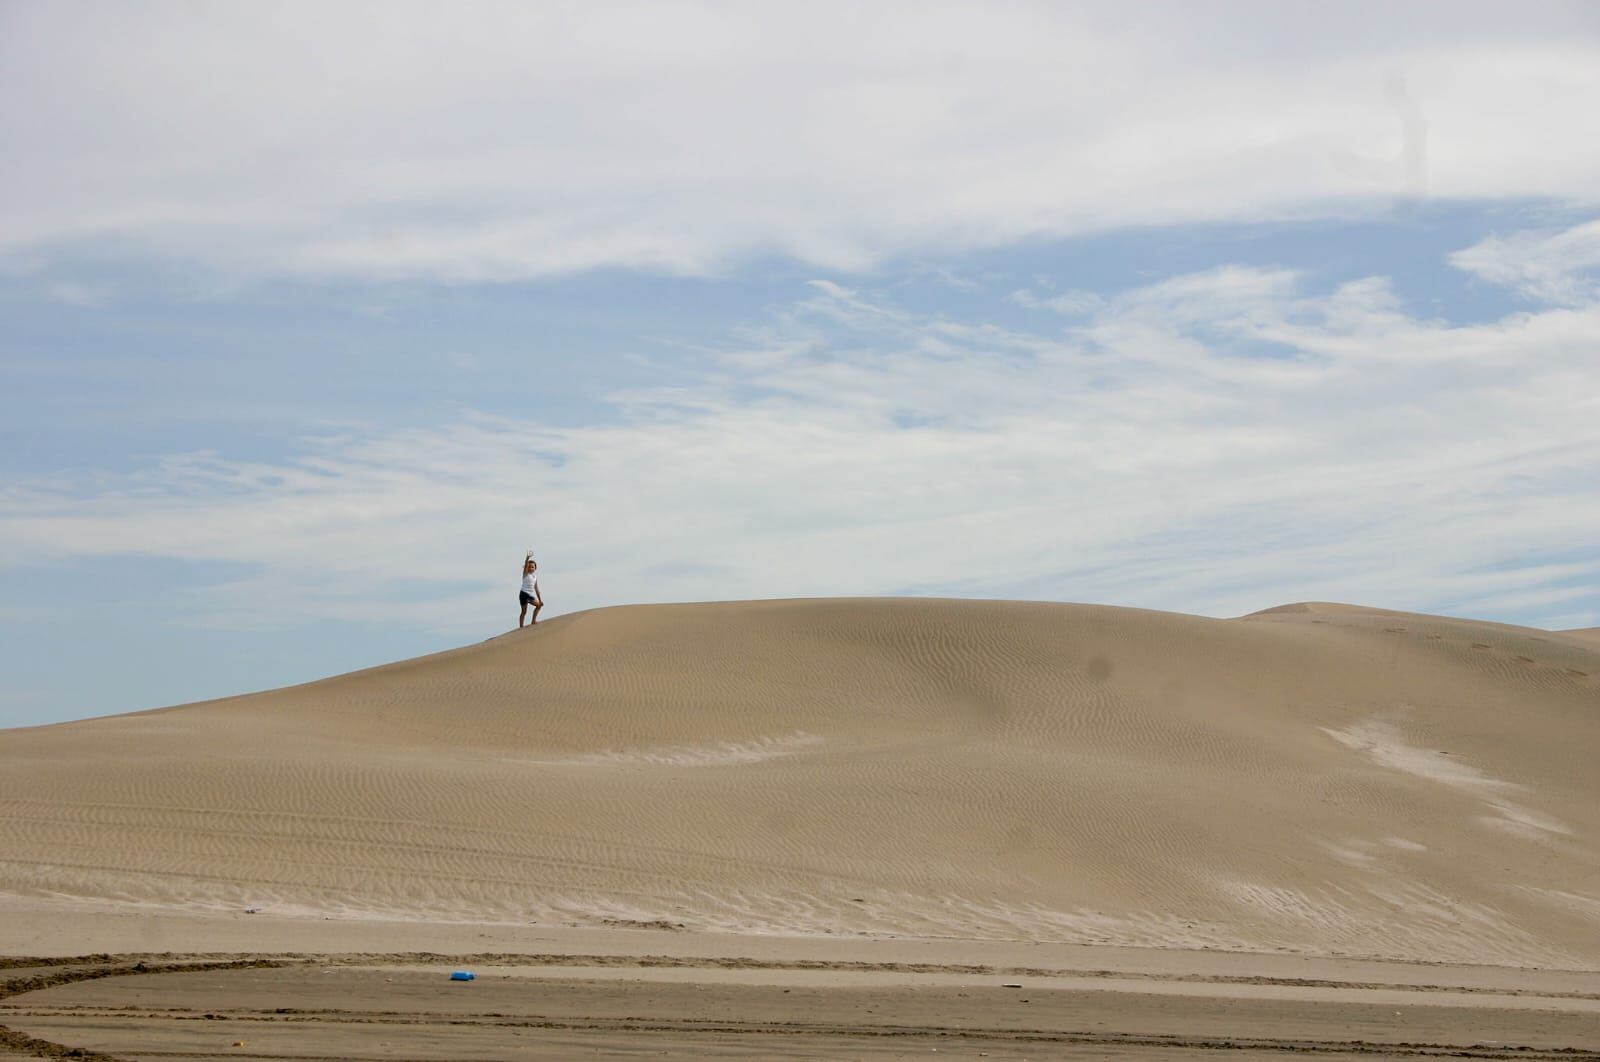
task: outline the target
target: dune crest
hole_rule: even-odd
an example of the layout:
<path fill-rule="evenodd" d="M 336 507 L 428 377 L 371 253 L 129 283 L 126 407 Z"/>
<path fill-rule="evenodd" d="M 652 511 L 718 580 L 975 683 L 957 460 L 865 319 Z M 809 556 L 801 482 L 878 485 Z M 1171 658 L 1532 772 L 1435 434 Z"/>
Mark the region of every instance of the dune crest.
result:
<path fill-rule="evenodd" d="M 1591 642 L 1600 646 L 1600 627 L 1594 628 L 1589 628 L 1575 629 L 1562 632 L 1568 636 Z"/>
<path fill-rule="evenodd" d="M 908 599 L 861 599 L 622 607 L 562 617 L 470 647 L 265 694 L 0 734 L 0 893 L 154 908 L 471 921 L 667 922 L 693 929 L 811 934 L 863 932 L 1579 966 L 1600 965 L 1600 640 L 1470 621 L 1307 602 L 1228 621 L 1099 606 Z"/>

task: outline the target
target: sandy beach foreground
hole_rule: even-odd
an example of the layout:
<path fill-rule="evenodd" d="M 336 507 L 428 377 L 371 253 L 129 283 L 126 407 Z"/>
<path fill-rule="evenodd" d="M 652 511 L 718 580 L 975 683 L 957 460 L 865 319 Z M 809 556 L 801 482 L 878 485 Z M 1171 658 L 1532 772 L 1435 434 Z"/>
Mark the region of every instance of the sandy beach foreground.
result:
<path fill-rule="evenodd" d="M 476 646 L 281 691 L 0 735 L 0 1019 L 9 1051 L 137 1058 L 548 1058 L 639 1054 L 725 1057 L 1197 1057 L 1216 1053 L 1565 1058 L 1600 1055 L 1600 641 L 1594 636 L 1331 605 L 1295 605 L 1232 621 L 1092 606 L 872 599 L 635 607 L 568 616 Z"/>

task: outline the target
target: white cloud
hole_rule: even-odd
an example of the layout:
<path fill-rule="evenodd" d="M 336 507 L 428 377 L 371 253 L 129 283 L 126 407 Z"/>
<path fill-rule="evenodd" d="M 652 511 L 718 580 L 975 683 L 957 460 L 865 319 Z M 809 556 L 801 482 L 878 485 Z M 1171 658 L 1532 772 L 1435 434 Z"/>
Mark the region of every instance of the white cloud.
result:
<path fill-rule="evenodd" d="M 1113 295 L 1083 321 L 1048 318 L 1040 333 L 912 312 L 868 288 L 822 280 L 764 330 L 709 358 L 698 385 L 619 395 L 619 422 L 563 428 L 481 416 L 433 428 L 307 442 L 298 460 L 251 463 L 216 454 L 176 456 L 136 477 L 11 489 L 0 512 L 0 555 L 15 557 L 142 555 L 254 563 L 260 575 L 208 593 L 198 604 L 219 622 L 293 622 L 305 616 L 383 617 L 396 605 L 449 631 L 483 630 L 504 614 L 513 563 L 532 540 L 546 561 L 547 594 L 556 610 L 627 601 L 922 592 L 1103 601 L 1225 614 L 1296 599 L 1337 598 L 1401 607 L 1449 607 L 1490 615 L 1546 609 L 1574 625 L 1574 581 L 1593 581 L 1600 511 L 1593 503 L 1600 464 L 1600 300 L 1461 327 L 1407 315 L 1380 277 L 1313 292 L 1296 273 L 1225 266 Z"/>
<path fill-rule="evenodd" d="M 1592 5 L 1280 5 L 1145 5 L 1134 18 L 1121 3 L 727 5 L 666 1 L 647 5 L 506 3 L 7 5 L 0 9 L 0 139 L 17 146 L 0 170 L 0 257 L 34 265 L 72 254 L 154 256 L 198 267 L 211 280 L 272 275 L 498 280 L 614 265 L 684 272 L 715 271 L 745 255 L 788 254 L 832 270 L 856 270 L 897 253 L 1132 225 L 1350 210 L 1422 192 L 1449 198 L 1546 197 L 1593 201 L 1600 156 L 1600 36 Z"/>
<path fill-rule="evenodd" d="M 1039 294 L 1030 289 L 1021 289 L 1011 293 L 1007 298 L 1016 304 L 1032 309 L 1048 310 L 1068 316 L 1078 316 L 1086 314 L 1100 307 L 1104 300 L 1096 293 L 1079 290 L 1073 290 L 1056 294 Z"/>
<path fill-rule="evenodd" d="M 1492 282 L 1510 287 L 1529 297 L 1549 303 L 1575 305 L 1590 301 L 1600 294 L 1600 219 L 1571 228 L 1550 232 L 1525 232 L 1506 237 L 1492 237 L 1452 255 L 1452 264 Z"/>

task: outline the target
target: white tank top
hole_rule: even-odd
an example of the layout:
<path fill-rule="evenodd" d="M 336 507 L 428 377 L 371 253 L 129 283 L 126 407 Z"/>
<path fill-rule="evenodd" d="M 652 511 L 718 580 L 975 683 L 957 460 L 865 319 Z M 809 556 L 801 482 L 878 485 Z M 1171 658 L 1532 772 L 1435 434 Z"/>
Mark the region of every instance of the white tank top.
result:
<path fill-rule="evenodd" d="M 536 572 L 528 572 L 523 576 L 522 583 L 522 592 L 529 594 L 531 596 L 536 596 L 537 591 Z"/>

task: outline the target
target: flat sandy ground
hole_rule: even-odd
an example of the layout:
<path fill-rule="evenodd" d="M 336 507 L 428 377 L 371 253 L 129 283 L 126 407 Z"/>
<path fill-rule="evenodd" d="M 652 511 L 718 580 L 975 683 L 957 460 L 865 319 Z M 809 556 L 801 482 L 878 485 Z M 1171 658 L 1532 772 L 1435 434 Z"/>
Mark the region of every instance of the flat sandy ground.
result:
<path fill-rule="evenodd" d="M 42 985 L 0 1000 L 0 1017 L 18 1046 L 24 1037 L 122 1058 L 475 1059 L 606 1057 L 845 1058 L 1204 1058 L 1236 1052 L 1252 1058 L 1452 1056 L 1490 1058 L 1600 1058 L 1600 974 L 1095 946 L 890 939 L 787 939 L 640 930 L 548 929 L 493 934 L 516 952 L 439 954 L 326 951 L 372 941 L 439 947 L 480 936 L 483 927 L 278 924 L 216 926 L 168 919 L 169 938 L 324 942 L 322 954 L 129 955 L 15 965 L 0 972 L 10 990 Z M 95 929 L 114 939 L 119 916 L 101 915 Z M 449 979 L 458 968 L 477 975 L 469 984 Z"/>
<path fill-rule="evenodd" d="M 1337 605 L 1301 604 L 1233 620 L 1045 603 L 866 600 L 625 607 L 569 616 L 467 648 L 276 692 L 0 734 L 0 955 L 15 956 L 0 1019 L 14 1045 L 29 1037 L 128 1057 L 479 1058 L 660 1054 L 734 1056 L 1180 1057 L 1197 1052 L 1461 1053 L 1508 1058 L 1600 1050 L 1600 637 Z M 166 968 L 198 959 L 279 964 L 187 973 Z M 481 979 L 452 985 L 445 967 L 465 964 Z"/>

